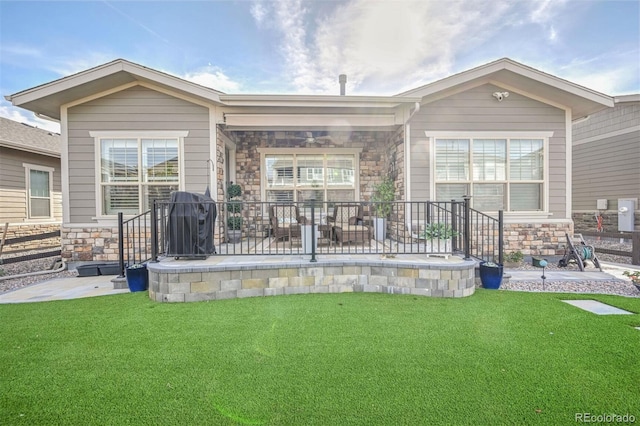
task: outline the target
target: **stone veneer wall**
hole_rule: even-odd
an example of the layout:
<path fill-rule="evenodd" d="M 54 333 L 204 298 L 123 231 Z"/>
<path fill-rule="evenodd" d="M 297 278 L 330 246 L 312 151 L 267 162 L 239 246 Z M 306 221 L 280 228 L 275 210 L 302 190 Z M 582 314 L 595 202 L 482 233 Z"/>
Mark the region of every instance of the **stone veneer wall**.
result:
<path fill-rule="evenodd" d="M 512 224 L 508 223 L 504 225 L 504 251 L 507 252 L 519 250 L 525 255 L 560 255 L 564 253 L 564 247 L 566 243 L 565 233 L 573 234 L 573 225 L 570 221 L 565 223 L 533 224 Z"/>
<path fill-rule="evenodd" d="M 602 215 L 604 232 L 618 232 L 618 214 L 617 210 L 607 210 L 609 211 L 599 212 L 595 211 L 591 212 L 574 212 L 572 215 L 576 232 L 583 231 L 590 231 L 597 232 L 597 224 L 595 216 L 599 213 Z M 634 226 L 636 230 L 640 230 L 640 211 L 635 211 L 634 217 L 635 221 Z"/>
<path fill-rule="evenodd" d="M 73 228 L 63 227 L 61 231 L 62 254 L 62 258 L 68 262 L 93 261 L 118 261 L 118 227 L 110 228 L 97 227 L 85 228 Z"/>
<path fill-rule="evenodd" d="M 24 224 L 15 224 L 8 227 L 6 236 L 6 240 L 10 240 L 16 238 L 42 234 L 49 233 L 61 230 L 61 223 L 36 223 L 30 224 L 26 223 Z M 4 247 L 3 252 L 5 253 L 17 250 L 26 250 L 37 249 L 41 247 L 48 247 L 59 246 L 61 241 L 60 236 L 45 239 L 11 244 Z M 0 239 L 4 231 L 4 226 L 0 226 Z"/>
<path fill-rule="evenodd" d="M 395 262 L 365 261 L 351 261 L 348 266 L 340 262 L 329 262 L 321 264 L 297 263 L 274 265 L 245 265 L 221 267 L 209 266 L 195 267 L 166 267 L 161 264 L 149 264 L 149 298 L 159 302 L 187 302 L 252 297 L 316 293 L 370 292 L 438 297 L 463 297 L 472 295 L 475 290 L 475 261 L 461 261 L 457 263 L 427 264 L 419 265 Z"/>
<path fill-rule="evenodd" d="M 308 143 L 300 138 L 301 132 L 281 131 L 247 131 L 225 132 L 228 137 L 236 143 L 236 181 L 243 187 L 243 198 L 247 201 L 261 201 L 261 190 L 260 155 L 257 148 L 321 148 L 329 151 L 333 148 L 361 148 L 360 161 L 360 195 L 363 200 L 369 199 L 375 185 L 381 181 L 383 177 L 393 173 L 396 177 L 396 185 L 400 192 L 404 187 L 404 172 L 403 168 L 404 152 L 402 145 L 404 138 L 402 128 L 395 131 L 373 131 L 331 132 L 332 141 L 321 145 L 314 143 Z M 220 171 L 224 169 L 224 146 L 219 143 L 218 167 Z M 219 182 L 218 187 L 218 193 L 223 196 L 222 187 L 222 176 L 218 173 Z M 398 192 L 398 198 L 404 195 Z"/>

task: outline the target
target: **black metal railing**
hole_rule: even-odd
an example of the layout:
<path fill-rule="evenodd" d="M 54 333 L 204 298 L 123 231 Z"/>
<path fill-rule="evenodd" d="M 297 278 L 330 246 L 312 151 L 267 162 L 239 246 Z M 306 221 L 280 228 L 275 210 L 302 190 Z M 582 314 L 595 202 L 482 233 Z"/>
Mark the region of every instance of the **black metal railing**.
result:
<path fill-rule="evenodd" d="M 154 258 L 152 249 L 153 241 L 158 238 L 156 225 L 157 221 L 152 221 L 153 209 L 125 220 L 122 212 L 118 212 L 118 231 L 119 263 L 120 277 L 124 277 L 125 268 L 134 264 L 142 264 Z"/>
<path fill-rule="evenodd" d="M 502 263 L 503 229 L 502 211 L 497 219 L 470 208 L 468 199 L 443 202 L 434 201 L 377 203 L 353 202 L 324 202 L 311 200 L 295 203 L 244 202 L 239 206 L 233 202 L 172 203 L 168 201 L 155 201 L 153 209 L 126 221 L 120 217 L 121 231 L 121 270 L 128 264 L 156 260 L 161 256 L 184 258 L 202 258 L 213 254 L 232 255 L 310 255 L 313 262 L 321 255 L 364 254 L 394 255 L 399 254 L 461 254 L 466 258 L 474 258 Z"/>

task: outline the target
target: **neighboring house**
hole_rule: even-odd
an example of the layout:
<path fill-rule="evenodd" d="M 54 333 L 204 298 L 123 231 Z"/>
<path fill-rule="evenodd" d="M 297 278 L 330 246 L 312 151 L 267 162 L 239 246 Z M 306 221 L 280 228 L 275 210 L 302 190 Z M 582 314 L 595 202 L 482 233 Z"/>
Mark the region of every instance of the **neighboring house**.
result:
<path fill-rule="evenodd" d="M 640 229 L 640 133 L 640 94 L 614 97 L 615 104 L 614 108 L 603 110 L 576 121 L 573 126 L 573 217 L 576 223 L 576 228 L 595 230 L 597 226 L 596 217 L 602 214 L 605 231 L 614 232 L 618 231 L 618 216 L 619 200 L 635 200 L 635 230 Z"/>
<path fill-rule="evenodd" d="M 15 105 L 61 121 L 63 172 L 63 256 L 71 261 L 117 259 L 116 214 L 119 210 L 131 214 L 148 210 L 151 199 L 176 189 L 201 192 L 210 185 L 215 199 L 224 200 L 225 181 L 241 183 L 246 200 L 303 200 L 311 193 L 328 201 L 369 200 L 375 185 L 388 175 L 395 180 L 397 200 L 448 200 L 471 194 L 473 207 L 492 214 L 505 210 L 506 244 L 532 254 L 554 254 L 563 242 L 565 232 L 573 232 L 571 179 L 572 121 L 613 106 L 613 98 L 507 59 L 501 59 L 395 96 L 242 95 L 222 93 L 121 59 L 6 97 Z"/>
<path fill-rule="evenodd" d="M 62 218 L 60 135 L 8 119 L 0 117 L 0 226 L 0 237 L 6 223 L 10 223 L 7 238 L 48 232 L 59 230 Z"/>

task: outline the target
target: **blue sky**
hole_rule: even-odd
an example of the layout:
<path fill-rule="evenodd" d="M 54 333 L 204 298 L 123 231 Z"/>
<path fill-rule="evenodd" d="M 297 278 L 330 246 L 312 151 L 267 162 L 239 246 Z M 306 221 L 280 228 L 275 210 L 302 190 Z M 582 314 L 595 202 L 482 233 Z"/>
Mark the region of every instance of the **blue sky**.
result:
<path fill-rule="evenodd" d="M 265 0 L 247 1 L 45 1 L 0 1 L 0 116 L 55 130 L 57 126 L 35 118 L 30 112 L 12 107 L 3 97 L 118 58 L 122 58 L 229 93 L 267 93 L 338 94 L 338 74 L 348 73 L 347 93 L 354 95 L 392 95 L 503 57 L 508 57 L 525 64 L 609 95 L 640 93 L 640 1 L 620 1 L 511 0 L 405 1 L 342 0 L 338 1 Z"/>

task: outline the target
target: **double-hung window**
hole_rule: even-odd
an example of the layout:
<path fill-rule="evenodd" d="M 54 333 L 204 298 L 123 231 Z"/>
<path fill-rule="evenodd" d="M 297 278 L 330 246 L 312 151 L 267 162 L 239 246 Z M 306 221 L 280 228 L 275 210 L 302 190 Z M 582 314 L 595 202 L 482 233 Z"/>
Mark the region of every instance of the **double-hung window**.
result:
<path fill-rule="evenodd" d="M 27 217 L 30 219 L 43 219 L 52 217 L 52 188 L 53 182 L 52 177 L 54 169 L 49 167 L 24 163 L 22 164 L 25 169 L 25 175 L 27 194 Z"/>
<path fill-rule="evenodd" d="M 435 165 L 435 183 L 436 199 L 442 201 L 460 198 L 464 195 L 471 195 L 472 206 L 476 209 L 483 211 L 539 212 L 545 210 L 544 194 L 545 190 L 545 138 L 510 138 L 435 138 L 434 143 Z"/>
<path fill-rule="evenodd" d="M 150 209 L 154 199 L 168 199 L 171 192 L 180 189 L 181 164 L 180 153 L 181 139 L 187 132 L 169 132 L 177 135 L 154 135 L 150 137 L 121 137 L 96 135 L 99 167 L 98 196 L 102 216 L 109 216 L 122 212 L 126 214 L 138 214 Z"/>

